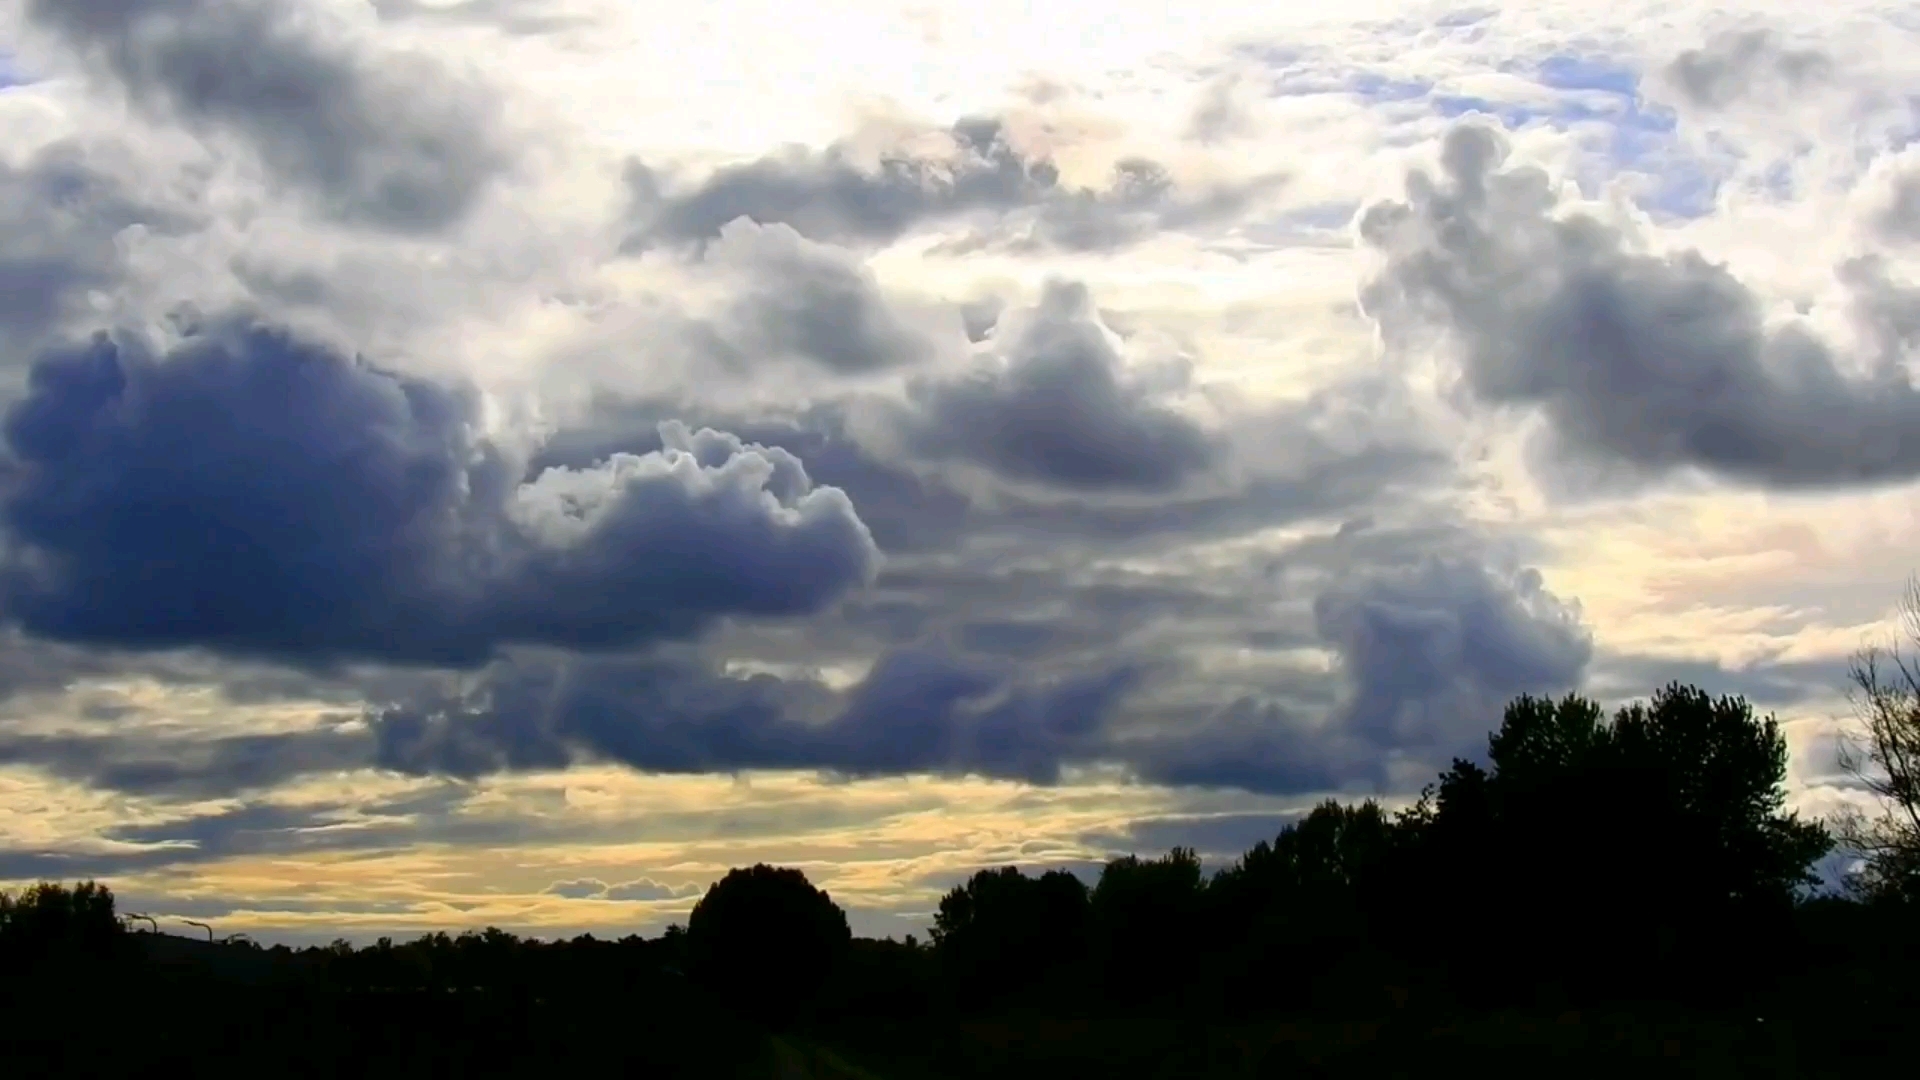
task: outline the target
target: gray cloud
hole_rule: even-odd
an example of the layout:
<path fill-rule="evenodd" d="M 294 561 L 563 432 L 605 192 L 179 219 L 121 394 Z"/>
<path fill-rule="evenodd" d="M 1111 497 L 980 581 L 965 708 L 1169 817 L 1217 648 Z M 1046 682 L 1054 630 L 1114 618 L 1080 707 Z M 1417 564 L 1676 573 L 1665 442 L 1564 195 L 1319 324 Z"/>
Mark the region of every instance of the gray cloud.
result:
<path fill-rule="evenodd" d="M 954 380 L 920 380 L 911 390 L 915 412 L 910 424 L 910 441 L 922 456 L 965 459 L 1012 479 L 1085 490 L 1118 489 L 1166 491 L 1213 462 L 1216 451 L 1208 436 L 1195 422 L 1153 401 L 1151 389 L 1128 381 L 1120 360 L 1082 285 L 1052 281 L 1038 304 L 992 362 Z"/>
<path fill-rule="evenodd" d="M 835 144 L 818 153 L 796 146 L 749 163 L 722 168 L 689 191 L 667 195 L 656 172 L 636 161 L 627 173 L 637 222 L 628 247 L 638 250 L 654 240 L 676 243 L 700 242 L 717 236 L 722 226 L 743 216 L 763 224 L 785 223 L 809 238 L 839 242 L 891 242 L 924 222 L 977 210 L 998 210 L 1030 204 L 1058 183 L 1058 172 L 1050 163 L 1026 160 L 1007 142 L 1002 125 L 994 119 L 974 118 L 959 121 L 950 131 L 953 153 L 946 161 L 897 153 L 884 157 L 876 171 L 864 167 L 848 147 Z"/>
<path fill-rule="evenodd" d="M 117 875 L 179 865 L 210 862 L 229 857 L 268 853 L 288 854 L 371 846 L 357 828 L 340 828 L 354 813 L 341 804 L 302 807 L 250 802 L 230 809 L 152 824 L 119 826 L 104 830 L 93 850 L 0 849 L 0 879 L 58 879 Z"/>
<path fill-rule="evenodd" d="M 970 569 L 947 564 L 935 572 L 917 563 L 972 542 L 1039 556 L 1051 553 L 1077 561 L 1082 550 L 1157 550 L 1185 539 L 1224 537 L 1316 518 L 1342 516 L 1393 494 L 1429 494 L 1447 489 L 1453 459 L 1412 430 L 1361 432 L 1350 444 L 1334 445 L 1313 433 L 1354 410 L 1386 414 L 1369 395 L 1343 391 L 1264 418 L 1267 433 L 1286 436 L 1259 458 L 1264 473 L 1174 491 L 1000 490 L 987 499 L 960 486 L 942 470 L 863 442 L 845 407 L 826 402 L 787 414 L 690 413 L 687 421 L 734 432 L 746 441 L 785 450 L 802 460 L 817 484 L 844 489 L 888 559 L 878 590 L 849 598 L 850 610 L 865 607 L 903 574 L 922 575 L 933 605 L 941 594 L 964 595 L 986 606 L 988 584 Z M 660 450 L 658 423 L 682 411 L 669 403 L 606 401 L 585 424 L 550 439 L 531 465 L 535 470 L 556 465 L 586 467 L 616 452 L 643 454 Z M 1046 581 L 1028 580 L 1021 587 L 1036 597 L 1046 592 Z"/>
<path fill-rule="evenodd" d="M 0 764 L 29 764 L 58 777 L 97 788 L 134 794 L 184 798 L 224 798 L 244 791 L 269 789 L 299 775 L 364 767 L 371 762 L 372 741 L 365 734 L 322 730 L 298 733 L 233 736 L 209 740 L 156 739 L 136 730 L 97 736 L 66 735 L 52 736 L 22 735 L 0 730 Z"/>
<path fill-rule="evenodd" d="M 8 540 L 0 572 L 6 615 L 31 633 L 59 640 L 150 649 L 188 646 L 316 664 L 355 658 L 438 663 L 474 663 L 505 642 L 529 642 L 593 649 L 692 635 L 722 616 L 815 613 L 873 574 L 878 551 L 843 492 L 814 486 L 797 457 L 707 429 L 663 428 L 663 453 L 613 456 L 589 468 L 548 468 L 529 478 L 501 450 L 476 438 L 478 400 L 471 391 L 384 372 L 271 328 L 232 318 L 197 328 L 163 358 L 136 342 L 99 336 L 89 345 L 47 353 L 33 368 L 30 393 L 6 415 L 5 437 L 21 467 L 0 505 Z"/>
<path fill-rule="evenodd" d="M 657 171 L 637 161 L 628 168 L 632 223 L 625 249 L 638 252 L 658 243 L 699 246 L 718 236 L 722 227 L 742 216 L 763 224 L 783 223 L 812 239 L 852 244 L 887 244 L 924 227 L 965 223 L 984 216 L 992 221 L 943 250 L 961 251 L 1002 244 L 1018 249 L 1111 250 L 1164 231 L 1206 228 L 1232 220 L 1282 181 L 1276 176 L 1189 192 L 1180 189 L 1162 164 L 1136 156 L 1118 162 L 1104 190 L 1063 186 L 1052 162 L 1025 156 L 1011 145 L 1001 120 L 973 116 L 944 131 L 946 151 L 917 153 L 899 149 L 883 154 L 875 166 L 864 163 L 849 145 L 835 143 L 820 151 L 795 146 L 751 162 L 723 167 L 694 186 L 674 192 Z"/>
<path fill-rule="evenodd" d="M 969 341 L 978 344 L 992 336 L 1006 307 L 1005 301 L 999 297 L 989 295 L 970 300 L 962 304 L 961 311 L 964 330 Z"/>
<path fill-rule="evenodd" d="M 1216 143 L 1253 135 L 1257 127 L 1237 96 L 1241 83 L 1238 75 L 1230 74 L 1210 81 L 1189 118 L 1186 137 L 1202 143 Z"/>
<path fill-rule="evenodd" d="M 235 135 L 252 147 L 276 180 L 315 196 L 328 214 L 347 221 L 408 232 L 438 230 L 458 220 L 513 158 L 499 127 L 499 104 L 492 92 L 447 67 L 416 53 L 373 51 L 352 39 L 346 27 L 298 0 L 30 0 L 29 16 L 70 43 L 94 68 L 121 86 L 135 107 L 177 119 L 192 129 Z"/>
<path fill-rule="evenodd" d="M 848 775 L 963 771 L 1050 783 L 1077 746 L 1092 745 L 1110 712 L 1139 678 L 1136 669 L 1122 665 L 1078 675 L 1033 677 L 1013 668 L 920 649 L 901 649 L 881 657 L 861 684 L 838 698 L 819 684 L 764 675 L 731 677 L 697 662 L 656 657 L 522 659 L 497 664 L 463 693 L 394 705 L 373 714 L 380 764 L 406 773 L 475 776 L 497 771 L 560 768 L 582 759 L 613 760 L 650 772 L 692 773 L 764 768 L 812 768 Z"/>
<path fill-rule="evenodd" d="M 932 353 L 932 341 L 903 321 L 887 303 L 873 274 L 850 252 L 808 240 L 787 225 L 761 225 L 738 220 L 723 227 L 707 254 L 708 260 L 738 268 L 743 286 L 707 329 L 723 363 L 741 370 L 770 359 L 795 356 L 841 374 L 863 374 L 912 363 Z"/>
<path fill-rule="evenodd" d="M 1798 487 L 1893 480 L 1920 474 L 1920 399 L 1895 354 L 1876 357 L 1872 375 L 1852 376 L 1824 343 L 1799 322 L 1770 327 L 1760 300 L 1726 269 L 1691 251 L 1667 255 L 1644 254 L 1620 230 L 1584 214 L 1560 215 L 1547 176 L 1531 167 L 1504 168 L 1508 145 L 1499 131 L 1470 122 L 1454 128 L 1445 139 L 1441 180 L 1418 171 L 1409 178 L 1406 201 L 1372 205 L 1360 221 L 1364 240 L 1387 257 L 1383 271 L 1363 290 L 1363 305 L 1394 345 L 1407 346 L 1436 336 L 1457 346 L 1463 389 L 1487 405 L 1536 407 L 1551 420 L 1554 443 L 1653 474 L 1689 465 L 1758 484 Z"/>
<path fill-rule="evenodd" d="M 1870 224 L 1882 239 L 1897 243 L 1907 244 L 1920 242 L 1920 170 L 1910 169 L 1894 177 L 1887 201 L 1871 215 Z"/>
<path fill-rule="evenodd" d="M 1731 694 L 1742 696 L 1759 708 L 1788 707 L 1835 698 L 1848 687 L 1849 657 L 1838 656 L 1822 661 L 1757 662 L 1744 668 L 1731 668 L 1715 660 L 1647 656 L 1628 654 L 1603 654 L 1597 659 L 1585 690 L 1600 700 L 1624 702 L 1644 696 L 1650 689 L 1676 681 L 1696 686 L 1714 695 Z"/>
<path fill-rule="evenodd" d="M 1794 93 L 1828 81 L 1835 71 L 1832 59 L 1817 50 L 1792 48 L 1783 44 L 1776 33 L 1763 27 L 1715 34 L 1704 46 L 1683 51 L 1664 69 L 1664 76 L 1689 104 L 1706 109 L 1723 109 L 1763 88 Z"/>
<path fill-rule="evenodd" d="M 1006 243 L 1015 251 L 1061 250 L 1079 252 L 1112 250 L 1136 243 L 1163 232 L 1199 232 L 1236 221 L 1254 207 L 1260 198 L 1277 190 L 1286 182 L 1283 176 L 1271 175 L 1236 184 L 1221 184 L 1193 192 L 1180 190 L 1163 164 L 1133 156 L 1116 163 L 1106 190 L 1080 189 L 1054 197 L 1036 207 L 1025 220 L 1017 218 L 1001 227 L 1010 236 Z M 960 246 L 990 244 L 996 236 L 989 230 Z"/>
<path fill-rule="evenodd" d="M 1252 583 L 1085 582 L 1071 590 L 1049 574 L 882 584 L 861 622 L 878 618 L 888 596 L 933 603 L 921 625 L 884 627 L 872 641 L 895 641 L 856 685 L 841 692 L 803 675 L 750 674 L 721 665 L 716 657 L 755 654 L 674 646 L 626 656 L 514 650 L 463 678 L 427 676 L 366 685 L 364 724 L 196 741 L 125 731 L 35 736 L 0 737 L 0 762 L 20 762 L 99 788 L 173 798 L 232 797 L 308 773 L 373 766 L 413 775 L 467 778 L 611 760 L 646 772 L 697 773 L 799 768 L 840 775 L 973 774 L 1052 784 L 1072 765 L 1120 764 L 1152 782 L 1286 794 L 1398 790 L 1459 754 L 1474 754 L 1513 694 L 1558 692 L 1579 685 L 1592 649 L 1576 612 L 1543 589 L 1536 573 L 1497 571 L 1467 557 L 1439 556 L 1393 570 L 1410 552 L 1448 548 L 1422 531 L 1380 534 L 1361 526 L 1294 546 L 1271 574 L 1320 581 L 1309 603 L 1280 602 Z M 1334 677 L 1291 666 L 1200 680 L 1155 635 L 1176 627 L 1207 642 L 1280 652 L 1318 646 L 1338 658 Z M 354 846 L 387 844 L 398 825 L 374 822 L 339 841 Z M 807 632 L 811 647 L 832 649 L 830 621 Z"/>
<path fill-rule="evenodd" d="M 1102 642 L 1077 656 L 1054 647 L 965 649 L 928 641 L 884 653 L 862 682 L 840 694 L 810 679 L 724 674 L 706 662 L 655 657 L 502 660 L 461 693 L 396 704 L 374 715 L 381 764 L 409 773 L 473 776 L 500 770 L 560 768 L 582 759 L 616 760 L 650 772 L 697 772 L 806 767 L 840 774 L 967 773 L 1049 783 L 1074 764 L 1119 763 L 1156 782 L 1281 793 L 1390 789 L 1410 772 L 1427 774 L 1458 754 L 1476 754 L 1512 696 L 1563 692 L 1581 683 L 1593 648 L 1576 610 L 1546 591 L 1534 571 L 1503 572 L 1471 560 L 1432 557 L 1405 570 L 1375 569 L 1324 587 L 1311 606 L 1311 627 L 1295 640 L 1266 641 L 1268 649 L 1319 645 L 1339 657 L 1337 680 L 1300 671 L 1269 674 L 1271 689 L 1212 704 L 1189 697 L 1198 685 L 1179 666 Z"/>
<path fill-rule="evenodd" d="M 193 224 L 174 212 L 143 202 L 116 179 L 92 165 L 82 145 L 63 141 L 40 149 L 18 168 L 0 161 L 0 344 L 26 345 L 53 328 L 87 290 L 108 288 L 118 280 L 123 260 L 116 237 L 134 225 L 166 233 L 185 229 Z"/>
<path fill-rule="evenodd" d="M 1420 772 L 1443 767 L 1453 756 L 1477 756 L 1506 703 L 1521 693 L 1552 694 L 1578 686 L 1593 653 L 1590 636 L 1572 608 L 1544 589 L 1536 571 L 1503 574 L 1477 562 L 1435 558 L 1401 571 L 1376 571 L 1344 581 L 1319 595 L 1312 606 L 1318 638 L 1337 655 L 1345 691 L 1337 705 L 1315 721 L 1282 702 L 1246 696 L 1168 736 L 1166 723 L 1138 737 L 1130 757 L 1148 778 L 1178 784 L 1243 788 L 1258 792 L 1312 792 L 1359 786 L 1375 792 L 1391 784 L 1394 758 L 1407 759 Z"/>

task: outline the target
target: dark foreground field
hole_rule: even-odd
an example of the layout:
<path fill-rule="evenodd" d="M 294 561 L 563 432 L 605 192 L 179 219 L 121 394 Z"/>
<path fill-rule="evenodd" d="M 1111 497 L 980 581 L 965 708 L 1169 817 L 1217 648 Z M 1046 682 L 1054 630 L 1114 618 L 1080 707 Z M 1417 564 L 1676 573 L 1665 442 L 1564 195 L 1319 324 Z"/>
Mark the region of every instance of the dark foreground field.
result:
<path fill-rule="evenodd" d="M 980 1009 L 956 1000 L 893 944 L 858 942 L 847 965 L 811 1005 L 770 1026 L 675 974 L 659 942 L 601 943 L 596 963 L 540 972 L 526 965 L 492 985 L 380 986 L 351 975 L 322 949 L 304 954 L 133 933 L 123 958 L 8 980 L 0 1052 L 8 1076 L 175 1076 L 360 1077 L 591 1075 L 650 1077 L 872 1078 L 882 1080 L 1049 1077 L 1176 1078 L 1431 1076 L 1437 1072 L 1564 1077 L 1834 1077 L 1884 1074 L 1912 1052 L 1912 944 L 1896 948 L 1886 928 L 1874 943 L 1863 911 L 1807 913 L 1798 954 L 1782 949 L 1778 977 L 1726 990 L 1726 1001 L 1467 1007 L 1439 992 L 1386 987 L 1379 1000 L 1260 1008 L 1166 998 L 1149 1005 L 1112 1004 L 1093 986 Z"/>

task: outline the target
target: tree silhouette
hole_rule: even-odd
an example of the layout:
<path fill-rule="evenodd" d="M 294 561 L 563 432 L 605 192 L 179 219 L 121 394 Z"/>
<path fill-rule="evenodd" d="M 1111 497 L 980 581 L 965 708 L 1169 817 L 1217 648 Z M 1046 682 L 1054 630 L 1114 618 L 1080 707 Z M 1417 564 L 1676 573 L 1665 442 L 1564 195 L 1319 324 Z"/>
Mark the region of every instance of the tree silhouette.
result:
<path fill-rule="evenodd" d="M 758 864 L 744 869 L 734 869 L 712 886 L 694 908 L 687 923 L 686 942 L 691 977 L 748 1016 L 775 1025 L 785 1023 L 803 1009 L 847 951 L 852 937 L 844 912 L 799 870 Z"/>
<path fill-rule="evenodd" d="M 1879 813 L 1871 815 L 1855 810 L 1839 813 L 1835 824 L 1842 846 L 1861 861 L 1850 877 L 1849 886 L 1869 900 L 1920 902 L 1920 661 L 1897 646 L 1888 650 L 1870 649 L 1857 658 L 1850 671 L 1854 705 L 1862 723 L 1864 738 L 1850 738 L 1841 743 L 1840 764 L 1877 800 Z M 1904 635 L 1909 646 L 1920 647 L 1920 581 L 1910 581 L 1900 606 Z"/>
<path fill-rule="evenodd" d="M 1429 883 L 1443 899 L 1433 909 L 1437 924 L 1478 938 L 1481 970 L 1498 973 L 1502 989 L 1547 984 L 1595 993 L 1661 981 L 1676 972 L 1726 968 L 1727 953 L 1758 924 L 1784 916 L 1831 842 L 1823 828 L 1784 813 L 1786 748 L 1774 719 L 1756 717 L 1746 701 L 1675 684 L 1618 711 L 1609 723 L 1596 703 L 1573 695 L 1557 701 L 1522 696 L 1510 705 L 1489 743 L 1490 770 L 1458 761 L 1407 819 L 1424 848 L 1411 877 Z"/>
<path fill-rule="evenodd" d="M 43 967 L 68 968 L 114 958 L 125 941 L 125 927 L 115 915 L 115 900 L 110 888 L 85 880 L 71 887 L 45 881 L 29 887 L 16 896 L 0 892 L 0 960 L 9 971 Z"/>
<path fill-rule="evenodd" d="M 1243 1001 L 1304 1003 L 1318 990 L 1329 993 L 1328 972 L 1370 946 L 1369 917 L 1381 894 L 1381 877 L 1394 844 L 1393 823 L 1376 802 L 1347 806 L 1329 799 L 1314 808 L 1304 819 L 1283 829 L 1272 842 L 1262 841 L 1211 879 L 1206 890 L 1207 942 L 1224 959 L 1230 997 Z"/>
<path fill-rule="evenodd" d="M 1187 988 L 1199 956 L 1203 892 L 1202 868 L 1195 851 L 1177 846 L 1165 857 L 1146 861 L 1131 855 L 1108 862 L 1089 898 L 1093 937 L 1103 988 L 1110 996 L 1124 1000 L 1149 1000 L 1179 993 Z"/>
<path fill-rule="evenodd" d="M 1031 878 L 1012 866 L 978 871 L 964 884 L 948 892 L 940 901 L 932 931 L 934 947 L 963 1004 L 974 1005 L 989 1003 L 1046 982 L 1086 959 L 1091 905 L 1085 884 L 1071 874 L 1056 869 Z"/>

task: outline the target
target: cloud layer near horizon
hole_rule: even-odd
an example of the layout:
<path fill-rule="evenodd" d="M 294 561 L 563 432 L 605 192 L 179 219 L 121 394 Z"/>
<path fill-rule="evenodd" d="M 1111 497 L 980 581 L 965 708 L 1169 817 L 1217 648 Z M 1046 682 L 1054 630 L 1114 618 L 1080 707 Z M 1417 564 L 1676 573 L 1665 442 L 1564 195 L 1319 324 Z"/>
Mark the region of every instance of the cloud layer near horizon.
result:
<path fill-rule="evenodd" d="M 731 862 L 802 864 L 876 932 L 916 929 L 942 883 L 990 861 L 1084 867 L 1116 849 L 1199 838 L 1220 859 L 1323 796 L 1406 798 L 1456 755 L 1477 755 L 1505 700 L 1582 688 L 1614 700 L 1684 677 L 1782 709 L 1795 745 L 1795 798 L 1812 812 L 1848 799 L 1827 750 L 1845 656 L 1886 629 L 1917 514 L 1920 184 L 1909 29 L 1688 15 L 1679 37 L 1549 4 L 1499 14 L 1383 2 L 1379 18 L 1262 23 L 1223 7 L 1194 35 L 1127 7 L 1098 36 L 1015 7 L 851 11 L 864 36 L 814 14 L 777 36 L 750 17 L 646 25 L 614 3 L 305 0 L 12 1 L 1 18 L 0 257 L 0 879 L 103 874 L 147 909 L 286 935 L 482 922 L 541 929 L 660 923 Z"/>

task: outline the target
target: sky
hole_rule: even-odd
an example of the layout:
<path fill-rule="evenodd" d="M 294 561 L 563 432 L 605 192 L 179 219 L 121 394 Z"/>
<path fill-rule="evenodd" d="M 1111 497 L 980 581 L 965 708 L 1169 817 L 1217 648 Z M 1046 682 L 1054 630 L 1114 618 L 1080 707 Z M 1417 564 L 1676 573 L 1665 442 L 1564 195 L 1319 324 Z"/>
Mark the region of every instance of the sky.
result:
<path fill-rule="evenodd" d="M 1511 697 L 1579 691 L 1616 705 L 1675 679 L 1745 696 L 1784 725 L 1792 806 L 1817 817 L 1861 800 L 1834 761 L 1850 656 L 1894 640 L 1920 481 L 1920 16 L 1903 4 L 1180 4 L 623 2 L 616 0 L 0 0 L 0 886 L 96 877 L 129 909 L 289 943 L 493 926 L 535 935 L 658 933 L 731 866 L 797 865 L 873 936 L 923 932 L 941 893 L 985 865 L 1078 869 L 1187 844 L 1218 866 L 1326 797 L 1405 803 L 1455 756 L 1477 757 Z"/>

